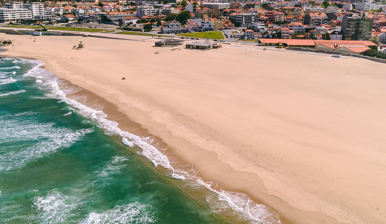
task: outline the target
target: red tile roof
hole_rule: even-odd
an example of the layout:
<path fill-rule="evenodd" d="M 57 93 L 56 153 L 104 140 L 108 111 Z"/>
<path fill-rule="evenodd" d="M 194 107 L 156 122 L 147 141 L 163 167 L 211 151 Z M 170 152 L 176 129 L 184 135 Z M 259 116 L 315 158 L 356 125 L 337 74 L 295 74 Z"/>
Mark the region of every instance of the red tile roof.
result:
<path fill-rule="evenodd" d="M 261 43 L 266 44 L 274 44 L 285 43 L 290 46 L 315 46 L 315 42 L 313 40 L 309 39 L 260 39 Z"/>

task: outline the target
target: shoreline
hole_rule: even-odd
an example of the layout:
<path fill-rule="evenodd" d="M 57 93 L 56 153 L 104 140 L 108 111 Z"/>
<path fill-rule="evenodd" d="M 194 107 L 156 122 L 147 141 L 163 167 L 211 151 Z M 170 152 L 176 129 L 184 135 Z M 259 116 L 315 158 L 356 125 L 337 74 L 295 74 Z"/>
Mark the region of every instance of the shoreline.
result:
<path fill-rule="evenodd" d="M 130 147 L 135 152 L 139 150 L 143 150 L 142 146 L 133 143 L 133 145 L 124 143 L 125 135 L 117 132 L 127 132 L 143 139 L 142 141 L 147 142 L 146 138 L 151 138 L 150 143 L 153 146 L 161 153 L 166 156 L 171 163 L 170 167 L 160 164 L 157 158 L 150 158 L 142 153 L 138 154 L 145 160 L 151 163 L 153 168 L 165 175 L 173 179 L 183 181 L 183 184 L 172 183 L 179 187 L 188 195 L 196 200 L 203 200 L 201 199 L 196 199 L 195 194 L 201 194 L 203 190 L 189 185 L 198 185 L 205 190 L 205 195 L 214 194 L 218 196 L 216 203 L 226 199 L 228 204 L 226 210 L 231 210 L 232 214 L 223 213 L 216 212 L 218 205 L 207 202 L 215 215 L 218 215 L 233 223 L 242 223 L 247 222 L 260 223 L 259 218 L 268 216 L 267 220 L 271 220 L 271 216 L 273 221 L 262 221 L 262 223 L 273 224 L 277 223 L 286 224 L 290 223 L 283 217 L 279 218 L 276 223 L 277 213 L 270 208 L 262 205 L 260 201 L 247 195 L 245 192 L 234 192 L 228 191 L 210 181 L 204 180 L 201 176 L 197 176 L 195 168 L 190 164 L 188 164 L 181 158 L 169 150 L 166 151 L 161 149 L 169 149 L 168 145 L 160 138 L 151 134 L 144 128 L 119 110 L 117 106 L 100 96 L 89 90 L 85 89 L 57 76 L 45 68 L 45 64 L 35 66 L 35 68 L 41 68 L 47 71 L 57 79 L 56 83 L 59 88 L 60 94 L 54 93 L 55 97 L 66 101 L 71 107 L 75 107 L 80 114 L 86 118 L 94 121 L 103 129 L 114 137 L 120 138 L 119 142 L 127 147 Z M 232 195 L 236 194 L 237 199 L 245 200 L 252 208 L 256 207 L 261 211 L 265 212 L 254 217 L 254 214 L 250 214 L 245 208 L 239 207 L 240 201 L 233 201 L 235 198 L 226 198 Z M 83 110 L 93 110 L 97 113 L 103 113 L 106 117 L 100 118 L 96 118 Z M 106 126 L 106 122 L 116 122 L 118 130 L 113 127 Z M 42 62 L 34 57 L 11 57 L 15 58 L 19 58 Z M 37 81 L 41 75 L 36 76 L 32 75 Z M 182 174 L 176 174 L 182 171 Z M 223 196 L 224 193 L 229 195 Z"/>
<path fill-rule="evenodd" d="M 311 220 L 315 223 L 339 223 L 348 217 L 341 214 L 334 217 L 332 207 L 327 204 L 324 205 L 327 210 L 318 214 L 315 209 L 317 204 L 322 205 L 317 201 L 312 201 L 312 195 L 308 195 L 307 200 L 305 201 L 298 195 L 288 192 L 289 187 L 300 186 L 293 183 L 278 182 L 275 178 L 273 171 L 280 172 L 274 164 L 255 164 L 256 168 L 251 169 L 252 167 L 248 165 L 249 161 L 242 157 L 238 154 L 234 154 L 230 148 L 222 148 L 218 143 L 226 144 L 231 147 L 236 145 L 232 142 L 228 142 L 230 136 L 226 135 L 219 139 L 219 135 L 212 130 L 203 127 L 204 123 L 208 122 L 204 116 L 202 122 L 191 122 L 185 118 L 185 114 L 181 114 L 173 108 L 168 108 L 168 105 L 163 104 L 150 99 L 142 93 L 136 92 L 132 89 L 122 88 L 121 81 L 112 81 L 106 80 L 103 76 L 99 77 L 93 76 L 93 72 L 98 73 L 97 68 L 82 68 L 83 63 L 90 65 L 91 61 L 83 61 L 86 55 L 82 55 L 84 50 L 77 52 L 69 51 L 58 56 L 53 55 L 47 47 L 56 46 L 62 42 L 46 38 L 39 38 L 38 43 L 42 39 L 42 44 L 47 43 L 46 50 L 39 51 L 39 55 L 37 59 L 45 62 L 47 69 L 61 78 L 90 91 L 102 97 L 117 106 L 118 110 L 142 125 L 146 129 L 153 128 L 149 131 L 152 136 L 157 136 L 169 143 L 172 138 L 174 140 L 173 144 L 168 144 L 168 149 L 166 154 L 175 154 L 181 157 L 182 160 L 194 166 L 198 172 L 198 175 L 206 180 L 211 180 L 227 190 L 238 192 L 244 192 L 252 198 L 275 209 L 279 214 L 281 218 L 284 217 L 283 222 L 288 219 L 288 223 L 306 223 Z M 200 52 L 196 51 L 192 52 L 183 50 L 180 50 L 184 53 L 176 51 L 176 54 L 185 57 L 193 57 L 195 62 L 207 64 L 195 56 L 204 57 L 214 63 L 212 57 L 216 58 L 220 56 L 219 51 L 229 55 L 229 50 L 237 55 L 232 58 L 236 60 L 240 59 L 249 60 L 242 56 L 244 54 L 253 55 L 261 53 L 256 50 L 252 51 L 239 49 L 233 50 L 228 48 L 224 50 L 209 52 Z M 131 86 L 132 88 L 137 87 L 133 84 L 139 84 L 148 77 L 154 76 L 154 74 L 139 70 L 141 66 L 137 67 L 130 67 L 130 77 L 139 79 L 139 81 L 128 78 L 127 82 L 134 82 Z M 38 51 L 34 52 L 35 46 L 27 50 L 22 47 L 17 50 L 13 51 L 11 57 L 20 56 L 25 57 L 37 55 Z M 139 57 L 157 57 L 149 54 L 155 50 L 142 48 L 151 44 L 145 41 L 140 46 L 128 46 L 128 49 L 132 48 L 135 55 L 141 47 L 146 53 Z M 272 60 L 276 57 L 290 57 L 296 55 L 304 58 L 304 56 L 283 52 L 273 52 L 264 52 L 267 57 Z M 177 112 L 171 117 L 167 114 L 158 114 L 154 115 L 157 111 L 152 111 L 154 105 L 163 111 L 172 111 Z M 156 49 L 162 54 L 169 58 L 173 58 L 173 55 L 166 49 Z M 308 55 L 306 56 L 325 61 L 335 63 L 333 59 L 316 56 Z M 173 81 L 172 85 L 178 87 L 188 85 L 178 80 L 176 81 L 169 78 L 168 81 Z M 271 155 L 264 151 L 260 153 L 264 160 L 258 159 L 261 162 L 268 159 Z M 59 38 L 64 44 L 73 42 L 74 38 Z M 161 88 L 158 85 L 159 80 L 156 82 L 148 84 L 156 90 Z M 249 155 L 256 156 L 246 149 L 251 146 L 245 145 L 243 150 L 247 150 L 245 155 Z M 188 139 L 175 136 L 183 132 Z M 152 90 L 147 87 L 140 85 L 144 92 Z M 299 199 L 302 204 L 297 205 L 296 208 L 292 205 Z M 280 76 L 280 79 L 269 81 L 269 84 L 279 81 L 284 78 Z M 166 129 L 163 125 L 163 121 L 172 126 Z M 247 65 L 251 62 L 245 63 L 241 60 L 239 62 L 240 66 Z M 169 119 L 176 119 L 183 122 L 177 124 Z M 245 167 L 234 168 L 236 165 L 245 163 Z M 199 130 L 203 132 L 197 135 L 191 130 Z M 192 81 L 197 82 L 196 77 L 187 77 Z M 17 41 L 28 41 L 28 37 L 24 39 L 22 37 Z M 187 106 L 182 102 L 178 102 L 177 106 Z M 305 203 L 309 198 L 314 205 Z M 121 43 L 113 42 L 121 47 L 126 47 Z M 275 156 L 286 158 L 288 156 L 279 154 Z M 121 71 L 113 68 L 112 74 Z M 138 102 L 133 96 L 139 97 L 142 101 Z M 357 63 L 367 64 L 367 62 L 361 62 L 353 59 Z M 70 73 L 75 71 L 81 72 L 77 75 Z M 133 107 L 133 102 L 142 107 Z M 201 68 L 195 68 L 195 72 L 200 72 Z M 99 41 L 98 42 L 107 44 L 112 42 Z M 259 134 L 264 137 L 269 132 Z M 285 82 L 293 85 L 290 79 Z M 133 57 L 127 60 L 135 61 L 136 59 Z M 179 77 L 171 74 L 172 78 L 174 79 Z M 221 55 L 222 59 L 225 60 L 227 56 Z M 225 106 L 219 103 L 219 109 Z M 213 147 L 217 151 L 207 150 Z M 359 223 L 352 217 L 353 223 Z M 98 69 L 104 69 L 96 64 L 95 64 Z M 267 82 L 266 78 L 258 81 Z M 91 42 L 92 41 L 97 42 L 91 39 L 84 39 Z M 204 102 L 207 108 L 211 105 Z M 120 52 L 117 48 L 112 52 Z M 75 62 L 75 58 L 83 62 Z M 344 61 L 352 59 L 346 59 L 340 63 L 348 63 Z M 198 82 L 204 86 L 209 84 Z M 246 133 L 244 133 L 239 136 L 243 138 Z M 201 135 L 204 135 L 206 139 L 201 139 Z M 196 145 L 192 144 L 192 140 L 196 141 Z M 84 77 L 94 77 L 90 80 Z M 300 85 L 300 90 L 306 87 Z M 221 96 L 215 96 L 222 101 Z M 229 160 L 228 156 L 231 156 L 233 161 Z M 267 181 L 272 182 L 267 186 Z M 220 72 L 226 72 L 223 68 Z M 165 71 L 159 71 L 166 75 Z M 133 74 L 142 74 L 142 76 L 135 75 Z M 226 73 L 225 78 L 230 75 Z M 9 52 L 2 52 L 8 55 Z M 152 60 L 152 63 L 159 63 Z M 182 67 L 178 66 L 177 71 Z M 166 69 L 169 72 L 174 70 Z M 119 74 L 113 77 L 118 78 Z M 92 80 L 97 77 L 99 80 Z M 238 128 L 235 125 L 231 128 Z M 64 47 L 62 51 L 67 51 Z M 132 62 L 132 66 L 137 65 Z M 307 79 L 309 77 L 305 76 L 303 78 Z M 115 85 L 115 89 L 110 88 Z M 106 82 L 101 83 L 102 79 Z M 237 114 L 240 112 L 232 111 Z M 339 212 L 338 208 L 334 211 Z M 93 49 L 98 47 L 94 45 Z M 209 83 L 213 80 L 207 80 Z M 284 85 L 279 88 L 285 88 Z M 108 92 L 104 91 L 105 87 Z M 318 162 L 315 158 L 313 161 Z M 86 50 L 88 48 L 86 42 Z M 109 57 L 109 53 L 105 56 Z M 124 63 L 122 61 L 116 63 Z M 369 65 L 375 66 L 373 63 Z M 258 88 L 266 88 L 262 86 Z M 184 92 L 179 93 L 184 95 Z M 201 106 L 201 103 L 196 105 Z M 159 119 L 154 121 L 154 118 Z M 182 150 L 181 146 L 185 147 Z M 299 169 L 294 166 L 293 168 Z M 250 143 L 252 145 L 256 143 Z M 257 169 L 259 174 L 257 175 Z M 287 188 L 286 184 L 289 184 Z M 119 60 L 119 58 L 114 59 Z M 217 153 L 222 152 L 222 154 Z"/>

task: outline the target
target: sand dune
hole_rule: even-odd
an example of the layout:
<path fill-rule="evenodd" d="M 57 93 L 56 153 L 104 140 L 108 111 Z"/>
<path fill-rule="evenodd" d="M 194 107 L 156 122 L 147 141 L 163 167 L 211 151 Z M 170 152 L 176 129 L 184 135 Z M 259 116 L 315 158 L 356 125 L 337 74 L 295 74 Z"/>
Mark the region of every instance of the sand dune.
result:
<path fill-rule="evenodd" d="M 6 55 L 38 58 L 46 63 L 46 67 L 59 76 L 104 98 L 117 106 L 118 110 L 140 124 L 152 134 L 162 139 L 168 146 L 167 154 L 177 157 L 194 167 L 204 179 L 219 183 L 224 189 L 243 192 L 278 211 L 285 222 L 310 224 L 327 223 L 382 224 L 386 218 L 386 65 L 366 60 L 348 57 L 334 58 L 327 55 L 269 49 L 265 51 L 255 46 L 227 45 L 218 50 L 201 51 L 152 47 L 154 39 L 135 37 L 138 41 L 72 37 L 38 37 L 35 43 L 30 36 L 12 36 L 0 34 L 0 38 L 14 39 L 14 47 L 10 46 Z M 85 43 L 86 49 L 73 50 L 72 46 L 81 40 Z M 127 80 L 121 81 L 123 75 Z"/>

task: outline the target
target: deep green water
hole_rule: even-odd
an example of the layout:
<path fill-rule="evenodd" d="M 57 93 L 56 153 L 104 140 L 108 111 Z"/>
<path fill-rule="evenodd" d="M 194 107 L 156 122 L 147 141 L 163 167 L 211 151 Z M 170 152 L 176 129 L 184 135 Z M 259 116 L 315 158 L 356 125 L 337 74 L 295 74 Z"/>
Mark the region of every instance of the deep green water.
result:
<path fill-rule="evenodd" d="M 52 89 L 35 80 L 40 76 L 30 77 L 25 75 L 33 66 L 32 62 L 26 60 L 7 58 L 0 61 L 0 223 L 168 223 L 223 223 L 227 221 L 213 213 L 208 204 L 203 200 L 193 199 L 174 182 L 179 182 L 155 169 L 150 162 L 118 141 L 116 137 L 109 135 L 92 120 L 82 116 L 67 103 L 49 94 Z"/>

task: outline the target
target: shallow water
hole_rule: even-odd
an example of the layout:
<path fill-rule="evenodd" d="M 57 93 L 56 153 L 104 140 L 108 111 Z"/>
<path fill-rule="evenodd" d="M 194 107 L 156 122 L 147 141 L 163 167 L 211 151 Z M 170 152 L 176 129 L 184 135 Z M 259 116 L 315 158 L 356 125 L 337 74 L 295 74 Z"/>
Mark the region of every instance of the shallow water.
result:
<path fill-rule="evenodd" d="M 39 67 L 39 61 L 7 58 L 0 61 L 0 223 L 231 223 L 235 222 L 260 223 L 277 223 L 277 217 L 269 212 L 266 207 L 252 202 L 245 195 L 215 190 L 208 184 L 180 170 L 176 170 L 164 154 L 151 145 L 151 139 L 140 137 L 118 129 L 116 123 L 107 120 L 103 112 L 94 110 L 66 97 L 63 91 L 58 89 L 58 80 L 50 73 Z M 162 171 L 154 167 L 167 168 Z"/>

